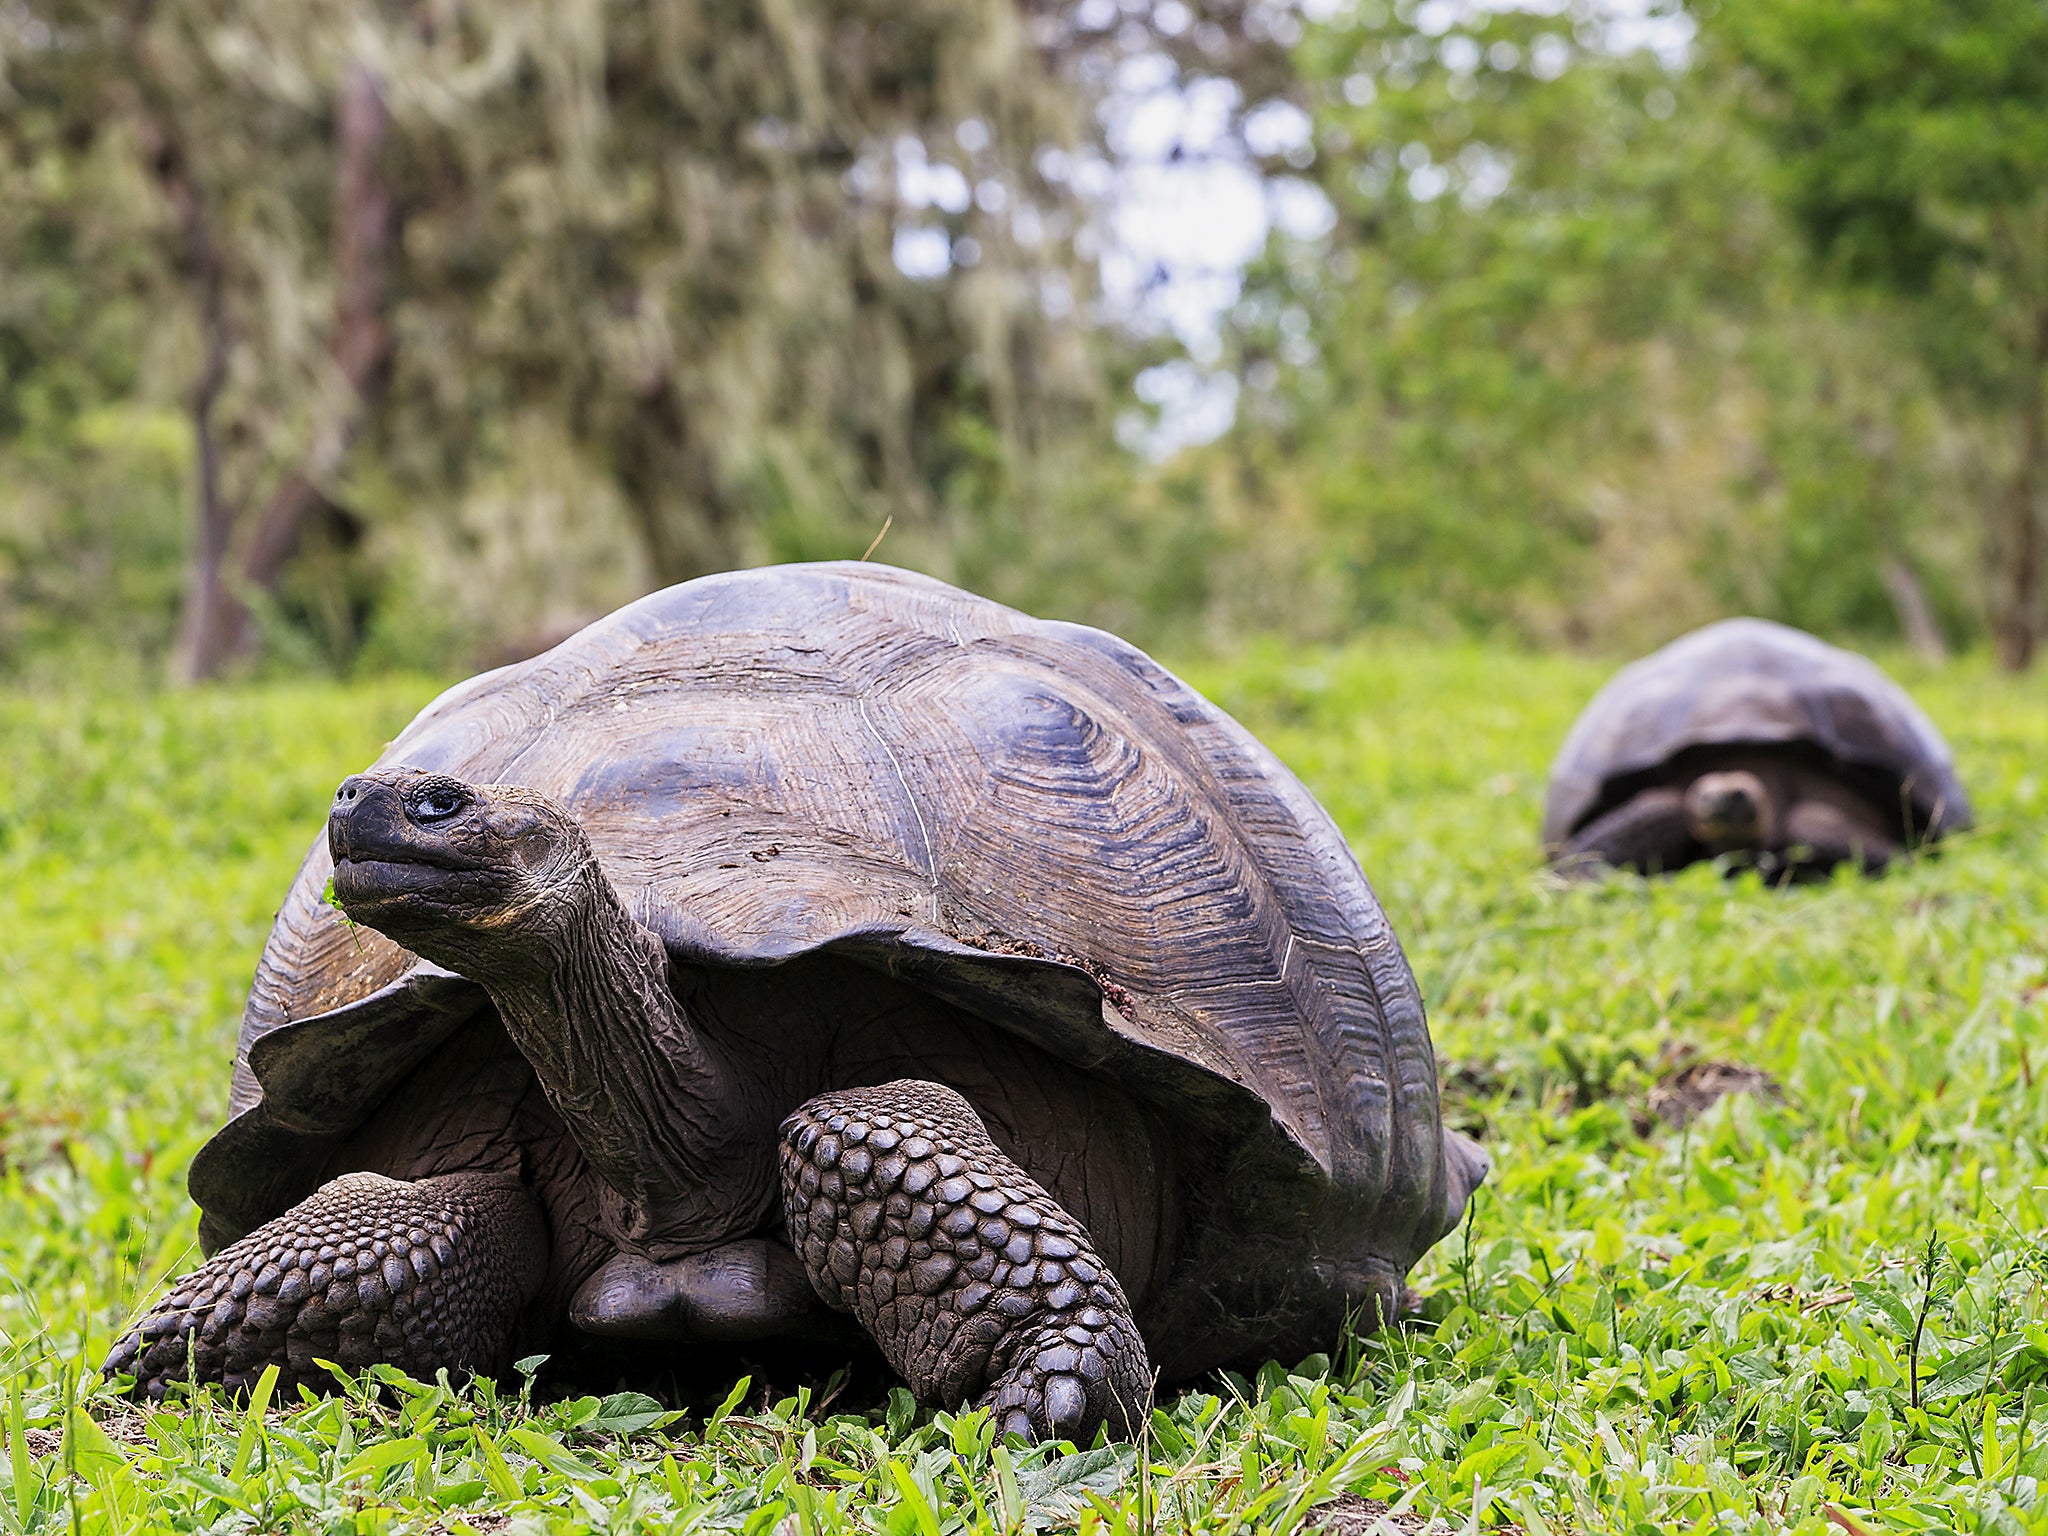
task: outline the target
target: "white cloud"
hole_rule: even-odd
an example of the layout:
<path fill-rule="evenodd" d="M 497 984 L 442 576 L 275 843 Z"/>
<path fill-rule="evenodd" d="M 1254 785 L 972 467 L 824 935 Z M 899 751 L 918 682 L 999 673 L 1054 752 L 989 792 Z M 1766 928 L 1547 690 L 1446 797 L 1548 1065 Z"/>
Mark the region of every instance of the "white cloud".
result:
<path fill-rule="evenodd" d="M 1183 360 L 1144 370 L 1135 381 L 1135 394 L 1157 413 L 1152 419 L 1135 413 L 1119 426 L 1119 435 L 1129 448 L 1162 461 L 1182 448 L 1212 441 L 1228 430 L 1234 420 L 1239 387 L 1234 375 L 1207 370 Z"/>
<path fill-rule="evenodd" d="M 901 226 L 895 231 L 892 253 L 894 263 L 906 276 L 920 280 L 934 279 L 944 274 L 951 266 L 952 256 L 950 239 L 944 230 L 926 226 Z"/>
<path fill-rule="evenodd" d="M 1447 190 L 1450 182 L 1449 173 L 1442 167 L 1432 162 L 1421 165 L 1410 172 L 1408 180 L 1408 193 L 1415 201 L 1425 203 L 1433 201 Z"/>
<path fill-rule="evenodd" d="M 1244 116 L 1243 129 L 1246 144 L 1253 154 L 1263 157 L 1277 157 L 1310 142 L 1311 122 L 1307 114 L 1291 102 L 1273 99 L 1262 104 Z"/>
<path fill-rule="evenodd" d="M 925 145 L 912 135 L 897 140 L 896 151 L 898 196 L 905 206 L 915 209 L 937 207 L 950 214 L 961 214 L 971 202 L 971 192 L 966 178 L 958 168 L 946 162 L 928 160 Z"/>
<path fill-rule="evenodd" d="M 1295 177 L 1283 177 L 1272 180 L 1267 189 L 1268 210 L 1272 226 L 1291 238 L 1305 241 L 1319 239 L 1330 232 L 1336 221 L 1336 212 L 1326 195 L 1313 183 Z"/>

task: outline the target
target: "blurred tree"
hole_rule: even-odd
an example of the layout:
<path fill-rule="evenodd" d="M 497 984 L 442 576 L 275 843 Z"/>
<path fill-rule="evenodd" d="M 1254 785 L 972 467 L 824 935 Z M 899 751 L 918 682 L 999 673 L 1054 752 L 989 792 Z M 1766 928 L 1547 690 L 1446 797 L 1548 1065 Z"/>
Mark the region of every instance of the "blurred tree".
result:
<path fill-rule="evenodd" d="M 233 90 L 213 52 L 225 35 L 220 20 L 194 5 L 69 6 L 61 3 L 9 12 L 0 50 L 0 163 L 24 198 L 19 212 L 61 243 L 41 248 L 21 230 L 6 245 L 8 275 L 48 287 L 54 251 L 87 242 L 119 260 L 68 271 L 68 324 L 18 331 L 20 372 L 44 379 L 67 369 L 66 356 L 100 343 L 160 355 L 131 362 L 125 389 L 72 397 L 71 409 L 142 408 L 168 371 L 161 341 L 165 318 L 188 314 L 193 354 L 185 395 L 196 508 L 173 665 L 186 678 L 212 675 L 255 641 L 249 601 L 271 598 L 308 522 L 323 514 L 346 517 L 327 500 L 351 445 L 377 402 L 388 358 L 384 288 L 395 228 L 382 165 L 389 123 L 376 70 L 362 61 L 345 68 L 314 111 Z M 134 333 L 138 307 L 154 337 Z"/>
<path fill-rule="evenodd" d="M 1833 631 L 1893 629 L 1904 602 L 1921 621 L 1966 614 L 1947 577 L 1958 561 L 1933 513 L 1948 430 L 1886 316 L 1818 293 L 1803 280 L 1798 245 L 1768 196 L 1766 155 L 1737 112 L 1727 70 L 1709 54 L 1681 68 L 1616 38 L 1604 7 L 1583 3 L 1562 16 L 1365 0 L 1312 27 L 1295 57 L 1311 112 L 1307 170 L 1335 216 L 1326 234 L 1276 241 L 1230 320 L 1233 362 L 1243 380 L 1239 429 L 1221 450 L 1273 522 L 1293 525 L 1294 546 L 1339 615 L 1510 630 L 1536 639 L 1643 644 L 1735 607 Z"/>
<path fill-rule="evenodd" d="M 151 220 L 137 213 L 157 201 L 138 157 L 118 135 L 95 133 L 70 95 L 91 76 L 72 51 L 59 49 L 46 21 L 0 8 L 0 283 L 0 659 L 31 650 L 68 660 L 70 637 L 91 631 L 105 649 L 164 652 L 170 644 L 185 536 L 183 501 L 187 448 L 177 415 L 158 403 L 172 396 L 184 368 L 166 353 L 162 317 L 175 301 Z M 41 48 L 50 67 L 26 72 L 15 68 L 29 46 Z"/>
<path fill-rule="evenodd" d="M 385 288 L 395 232 L 392 202 L 381 163 L 390 124 L 379 74 L 360 60 L 347 67 L 333 106 L 334 191 L 326 212 L 331 253 L 332 315 L 312 419 L 303 427 L 299 461 L 284 467 L 258 509 L 224 487 L 217 406 L 227 384 L 234 339 L 228 307 L 228 257 L 217 210 L 222 193 L 202 185 L 195 167 L 195 110 L 181 105 L 162 72 L 158 47 L 131 41 L 138 135 L 183 240 L 183 255 L 199 321 L 203 359 L 191 396 L 197 478 L 197 519 L 174 667 L 186 681 L 213 676 L 254 644 L 253 623 L 241 591 L 276 595 L 287 562 L 381 393 L 390 353 Z M 240 583 L 230 575 L 229 559 L 238 558 Z"/>
<path fill-rule="evenodd" d="M 1914 303 L 1922 352 L 1950 392 L 2007 422 L 2006 483 L 1991 521 L 1997 654 L 2008 668 L 2024 668 L 2034 656 L 2042 625 L 2041 498 L 2048 489 L 2048 62 L 2048 9 L 2035 0 L 1743 0 L 1714 12 L 1708 24 L 1755 71 L 1759 112 L 1782 162 L 1777 183 L 1792 213 L 1835 276 L 1880 286 Z"/>
<path fill-rule="evenodd" d="M 112 152 L 145 170 L 88 211 L 101 187 L 76 179 L 47 198 L 52 218 L 122 228 L 142 267 L 131 286 L 182 322 L 197 513 L 177 660 L 183 676 L 213 676 L 292 608 L 345 652 L 362 627 L 346 554 L 363 533 L 457 501 L 537 434 L 594 467 L 613 487 L 656 581 L 753 559 L 856 553 L 886 516 L 896 518 L 895 548 L 945 567 L 993 520 L 1028 527 L 1055 511 L 1060 475 L 1088 480 L 1110 451 L 1104 382 L 1115 374 L 1094 291 L 1104 128 L 1095 109 L 1125 57 L 1150 51 L 1263 90 L 1283 59 L 1235 1 L 1020 6 L 1013 0 L 732 4 L 725 0 L 263 0 L 28 0 L 0 12 L 0 159 L 23 185 Z M 7 268 L 34 266 L 35 249 L 0 244 Z M 76 277 L 87 307 L 105 298 L 90 272 Z M 312 571 L 341 588 L 307 592 Z"/>

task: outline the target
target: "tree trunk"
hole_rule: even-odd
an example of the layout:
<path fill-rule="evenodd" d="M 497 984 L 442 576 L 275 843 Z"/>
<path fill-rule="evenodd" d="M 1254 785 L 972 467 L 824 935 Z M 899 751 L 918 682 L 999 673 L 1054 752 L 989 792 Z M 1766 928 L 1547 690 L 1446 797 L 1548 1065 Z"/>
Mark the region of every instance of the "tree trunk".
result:
<path fill-rule="evenodd" d="M 210 412 L 226 368 L 227 339 L 218 253 L 208 234 L 203 247 L 212 254 L 212 268 L 199 267 L 202 320 L 208 335 L 208 359 L 193 406 L 199 443 L 200 523 L 176 663 L 177 676 L 186 683 L 210 679 L 256 648 L 256 628 L 241 591 L 275 592 L 305 524 L 364 426 L 386 375 L 391 343 L 383 314 L 395 214 L 379 164 L 390 121 L 378 75 L 361 63 L 351 67 L 337 102 L 333 252 L 336 298 L 326 402 L 303 460 L 282 481 L 254 521 L 234 581 L 226 573 L 228 549 L 238 515 L 220 496 Z"/>
<path fill-rule="evenodd" d="M 231 639 L 237 607 L 225 580 L 225 564 L 235 511 L 223 496 L 213 412 L 227 375 L 231 341 L 224 299 L 224 262 L 203 196 L 191 174 L 184 148 L 165 117 L 153 114 L 146 124 L 152 168 L 183 233 L 186 259 L 196 295 L 205 354 L 189 397 L 197 476 L 198 517 L 173 665 L 174 675 L 183 682 L 205 675 Z"/>
<path fill-rule="evenodd" d="M 2039 635 L 2041 538 L 2038 503 L 2048 445 L 2048 422 L 2044 422 L 2044 393 L 2048 393 L 2048 305 L 2037 312 L 2029 378 L 2024 389 L 2019 458 L 2007 498 L 2004 558 L 2009 563 L 2002 604 L 1995 621 L 1997 654 L 2001 666 L 2014 671 L 2025 670 L 2032 661 Z"/>
<path fill-rule="evenodd" d="M 1882 569 L 1882 579 L 1893 602 L 1903 637 L 1920 658 L 1934 665 L 1948 660 L 1948 649 L 1923 587 L 1911 568 L 1901 559 L 1895 556 L 1887 559 Z"/>

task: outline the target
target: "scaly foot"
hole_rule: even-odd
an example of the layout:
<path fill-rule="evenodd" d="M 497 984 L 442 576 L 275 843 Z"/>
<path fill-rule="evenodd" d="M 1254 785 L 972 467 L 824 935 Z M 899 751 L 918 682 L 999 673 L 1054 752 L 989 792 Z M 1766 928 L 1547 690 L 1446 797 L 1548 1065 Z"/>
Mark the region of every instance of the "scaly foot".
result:
<path fill-rule="evenodd" d="M 111 1351 L 103 1372 L 133 1374 L 135 1394 L 161 1400 L 170 1384 L 190 1377 L 240 1390 L 252 1385 L 268 1364 L 280 1366 L 282 1387 L 334 1385 L 319 1358 L 354 1368 L 388 1362 L 417 1377 L 436 1371 L 490 1372 L 504 1367 L 518 1316 L 540 1287 L 548 1260 L 548 1237 L 539 1205 L 515 1177 L 493 1174 L 457 1174 L 408 1183 L 365 1172 L 337 1177 L 287 1212 L 223 1249 L 177 1284 Z"/>
<path fill-rule="evenodd" d="M 820 1095 L 783 1122 L 782 1180 L 789 1237 L 826 1302 L 855 1314 L 921 1401 L 955 1409 L 970 1401 L 992 1409 L 1002 1430 L 1037 1438 L 1090 1439 L 1101 1425 L 1117 1436 L 1133 1435 L 1149 1411 L 1151 1382 L 1145 1348 L 1120 1285 L 1097 1255 L 1085 1230 L 1041 1186 L 996 1147 L 966 1099 L 937 1083 L 905 1081 Z"/>

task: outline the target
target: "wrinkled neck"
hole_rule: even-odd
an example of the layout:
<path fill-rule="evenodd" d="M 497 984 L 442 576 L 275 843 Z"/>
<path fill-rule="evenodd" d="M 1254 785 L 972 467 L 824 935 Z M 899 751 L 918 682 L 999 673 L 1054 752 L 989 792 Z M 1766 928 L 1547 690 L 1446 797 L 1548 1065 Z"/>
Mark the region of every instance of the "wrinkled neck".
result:
<path fill-rule="evenodd" d="M 605 1201 L 605 1221 L 620 1244 L 659 1259 L 697 1252 L 758 1226 L 770 1206 L 775 1177 L 773 1128 L 757 1127 L 754 1100 L 723 1051 L 694 1028 L 671 987 L 666 949 L 659 937 L 632 918 L 593 861 L 577 877 L 555 920 L 499 966 L 478 968 L 508 1031 L 612 1199 Z"/>

